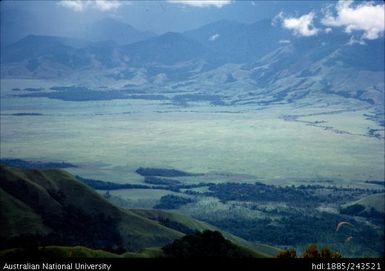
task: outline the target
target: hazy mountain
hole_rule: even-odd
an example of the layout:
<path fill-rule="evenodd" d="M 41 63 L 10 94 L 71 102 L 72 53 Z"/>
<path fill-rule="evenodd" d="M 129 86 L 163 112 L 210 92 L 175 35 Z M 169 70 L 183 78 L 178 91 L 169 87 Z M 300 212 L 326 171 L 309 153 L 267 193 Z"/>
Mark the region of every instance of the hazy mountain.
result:
<path fill-rule="evenodd" d="M 2 15 L 0 19 L 1 21 L 0 27 L 1 31 L 1 47 L 2 49 L 7 46 L 13 43 L 34 32 L 34 25 L 30 22 L 36 22 L 37 18 L 28 12 L 24 10 L 12 8 L 5 9 L 2 5 L 1 15 Z"/>
<path fill-rule="evenodd" d="M 86 71 L 90 74 L 96 73 L 106 77 L 110 70 L 118 70 L 117 78 L 133 77 L 136 72 L 144 72 L 137 70 L 144 67 L 148 70 L 149 76 L 162 76 L 168 79 L 179 79 L 188 73 L 192 69 L 198 69 L 213 57 L 210 51 L 198 42 L 190 40 L 178 33 L 166 33 L 166 34 L 143 41 L 124 46 L 120 46 L 112 42 L 88 42 L 74 39 L 55 37 L 30 35 L 5 48 L 2 55 L 2 76 L 7 77 L 20 77 L 53 78 L 65 75 L 75 74 L 80 71 Z M 165 75 L 165 71 L 169 76 Z"/>
<path fill-rule="evenodd" d="M 244 24 L 232 21 L 221 20 L 204 26 L 184 33 L 188 37 L 198 41 L 222 57 L 226 62 L 239 63 L 254 61 L 269 52 L 281 46 L 280 42 L 285 41 L 290 38 L 290 33 L 284 30 L 280 27 L 276 27 L 272 25 L 271 20 L 264 20 L 256 22 L 252 24 Z"/>
<path fill-rule="evenodd" d="M 186 38 L 183 34 L 171 32 L 169 32 L 162 35 L 143 41 L 124 46 L 123 49 L 127 56 L 137 65 L 141 65 L 144 63 L 169 65 L 194 59 L 206 59 L 211 58 L 212 52 L 198 42 Z"/>
<path fill-rule="evenodd" d="M 155 36 L 155 34 L 148 31 L 141 31 L 135 28 L 128 24 L 112 18 L 105 18 L 94 23 L 87 27 L 82 36 L 85 39 L 96 42 L 105 41 L 111 41 L 115 42 L 120 45 L 132 43 L 144 40 L 149 38 Z"/>
<path fill-rule="evenodd" d="M 61 62 L 64 57 L 68 54 L 73 53 L 77 47 L 81 47 L 86 46 L 87 43 L 79 40 L 60 37 L 46 36 L 29 35 L 11 45 L 5 48 L 2 57 L 2 63 L 12 63 L 29 59 L 38 58 L 44 56 L 49 56 L 55 61 Z"/>
<path fill-rule="evenodd" d="M 59 37 L 30 35 L 6 47 L 2 52 L 2 76 L 17 77 L 52 78 L 59 78 L 63 76 L 68 76 L 81 70 L 86 70 L 90 72 L 98 70 L 106 70 L 113 67 L 122 66 L 123 58 L 119 56 L 118 47 L 113 42 L 102 42 L 96 43 L 78 39 Z"/>
<path fill-rule="evenodd" d="M 151 83 L 162 84 L 170 81 L 197 80 L 197 82 L 209 81 L 233 86 L 228 92 L 233 92 L 236 85 L 237 94 L 243 91 L 250 91 L 264 97 L 264 103 L 278 102 L 282 101 L 291 102 L 313 94 L 336 95 L 347 98 L 354 98 L 372 104 L 383 105 L 384 89 L 383 73 L 384 69 L 384 38 L 365 42 L 366 44 L 352 43 L 349 36 L 338 30 L 328 33 L 321 33 L 312 37 L 297 37 L 277 26 L 273 26 L 268 19 L 251 24 L 244 24 L 228 21 L 219 21 L 182 34 L 170 32 L 141 41 L 121 46 L 113 42 L 89 42 L 66 38 L 42 36 L 29 36 L 7 47 L 2 53 L 2 77 L 58 78 L 75 76 L 74 80 L 90 80 L 107 78 L 114 81 L 124 79 L 135 80 L 141 84 Z M 113 20 L 108 23 L 122 25 Z"/>
<path fill-rule="evenodd" d="M 384 92 L 384 82 L 383 78 L 384 64 L 384 40 L 380 39 L 366 42 L 366 45 L 357 44 L 350 44 L 347 36 L 336 34 L 330 35 L 322 35 L 305 39 L 298 39 L 284 46 L 265 56 L 255 63 L 244 67 L 251 72 L 250 76 L 258 87 L 269 91 L 278 99 L 292 101 L 308 95 L 317 93 L 332 94 L 347 98 L 355 98 L 373 104 L 383 104 Z"/>

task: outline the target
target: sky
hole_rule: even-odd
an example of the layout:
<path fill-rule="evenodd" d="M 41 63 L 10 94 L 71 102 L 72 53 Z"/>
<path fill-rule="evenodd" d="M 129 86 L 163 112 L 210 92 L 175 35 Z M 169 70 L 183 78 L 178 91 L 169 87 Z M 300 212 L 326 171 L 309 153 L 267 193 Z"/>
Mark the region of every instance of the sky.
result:
<path fill-rule="evenodd" d="M 38 1 L 2 0 L 1 5 L 1 26 L 2 36 L 6 35 L 12 41 L 21 38 L 27 34 L 39 34 L 61 36 L 76 36 L 88 25 L 104 18 L 113 18 L 127 23 L 138 29 L 149 31 L 159 34 L 170 31 L 181 32 L 199 27 L 208 23 L 220 20 L 231 20 L 246 23 L 252 23 L 264 19 L 270 19 L 291 31 L 297 36 L 313 36 L 323 31 L 327 32 L 337 27 L 344 28 L 346 32 L 360 31 L 364 33 L 360 39 L 372 39 L 383 35 L 384 15 L 384 6 L 381 1 L 372 2 L 332 1 L 246 1 L 224 0 L 176 0 L 154 1 L 89 0 L 64 0 L 56 1 L 52 0 Z"/>

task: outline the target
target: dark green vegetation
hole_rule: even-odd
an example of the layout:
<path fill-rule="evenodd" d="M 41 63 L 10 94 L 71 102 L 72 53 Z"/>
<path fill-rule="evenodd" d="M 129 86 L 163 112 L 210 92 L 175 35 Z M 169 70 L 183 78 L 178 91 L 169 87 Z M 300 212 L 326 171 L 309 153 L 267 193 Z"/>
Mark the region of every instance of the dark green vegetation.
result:
<path fill-rule="evenodd" d="M 159 210 L 137 209 L 131 210 L 138 214 L 147 218 L 158 222 L 169 227 L 182 232 L 188 234 L 205 231 L 206 230 L 219 231 L 219 228 L 198 220 L 194 219 L 189 216 L 174 212 L 169 212 Z M 260 257 L 273 257 L 281 251 L 275 247 L 258 243 L 251 243 L 244 240 L 236 236 L 226 232 L 221 231 L 224 237 L 228 240 L 235 244 L 248 249 L 251 250 L 257 251 Z"/>
<path fill-rule="evenodd" d="M 70 168 L 74 168 L 77 166 L 70 163 L 64 162 L 50 162 L 32 161 L 28 161 L 20 159 L 0 159 L 0 163 L 9 166 L 13 167 L 17 167 L 25 169 L 61 169 Z"/>
<path fill-rule="evenodd" d="M 138 172 L 144 175 L 144 182 L 153 185 L 121 184 L 92 180 L 84 183 L 99 190 L 134 189 L 139 188 L 168 190 L 180 194 L 162 196 L 157 203 L 152 206 L 156 209 L 175 210 L 182 208 L 188 214 L 190 208 L 194 210 L 201 200 L 213 198 L 217 198 L 228 210 L 216 214 L 216 207 L 206 207 L 193 213 L 194 217 L 207 222 L 252 242 L 256 242 L 283 247 L 295 247 L 301 252 L 309 242 L 329 245 L 334 249 L 338 249 L 348 256 L 378 256 L 383 254 L 384 205 L 383 200 L 384 196 L 383 189 L 365 189 L 315 185 L 285 186 L 269 185 L 259 182 L 253 183 L 203 183 L 199 181 L 201 174 L 193 175 L 198 183 L 194 184 L 186 184 L 181 180 L 184 174 L 191 177 L 192 174 L 172 169 L 150 169 L 138 168 Z M 156 221 L 163 225 L 187 234 L 195 232 L 183 224 L 169 219 L 158 218 Z M 126 201 L 119 197 L 111 197 L 109 193 L 104 196 L 119 206 L 126 207 Z M 353 226 L 344 228 L 336 233 L 336 225 L 342 221 L 350 221 Z M 201 192 L 195 188 L 206 188 Z M 153 174 L 161 175 L 163 177 L 151 176 Z M 213 208 L 208 212 L 204 208 Z M 78 177 L 83 183 L 85 179 Z M 367 222 L 363 222 L 361 218 L 365 218 Z"/>
<path fill-rule="evenodd" d="M 379 220 L 383 220 L 385 213 L 385 193 L 377 193 L 379 194 L 374 194 L 361 199 L 357 201 L 345 204 L 341 208 L 341 213 L 344 214 L 356 216 L 360 216 L 371 219 L 371 218 L 375 218 Z"/>
<path fill-rule="evenodd" d="M 22 116 L 20 117 L 25 116 L 43 116 L 43 114 L 39 113 L 34 113 L 22 112 L 20 113 L 14 113 L 10 115 L 15 116 Z"/>
<path fill-rule="evenodd" d="M 347 200 L 354 198 L 359 198 L 365 195 L 383 191 L 384 190 L 369 190 L 354 188 L 345 188 L 333 186 L 310 185 L 290 186 L 282 186 L 268 185 L 256 182 L 255 184 L 233 183 L 209 184 L 209 192 L 204 193 L 207 196 L 213 196 L 225 202 L 232 201 L 257 202 L 283 202 L 291 206 L 296 207 L 301 206 L 306 207 L 306 206 L 314 208 L 326 203 L 339 203 L 341 204 Z"/>
<path fill-rule="evenodd" d="M 97 190 L 109 190 L 132 189 L 162 189 L 171 191 L 178 192 L 182 189 L 188 189 L 210 185 L 205 183 L 193 184 L 194 185 L 183 184 L 177 180 L 159 177 L 151 176 L 145 176 L 144 183 L 151 185 L 133 184 L 123 184 L 93 179 L 80 177 L 81 176 L 75 176 L 77 180 Z"/>
<path fill-rule="evenodd" d="M 160 94 L 143 93 L 143 91 L 121 90 L 94 90 L 83 87 L 72 86 L 70 87 L 52 87 L 49 92 L 40 90 L 33 91 L 24 89 L 25 93 L 15 95 L 21 97 L 26 97 L 39 98 L 43 97 L 51 99 L 55 99 L 65 101 L 75 101 L 80 102 L 105 100 L 128 99 L 135 99 L 161 101 L 168 101 L 177 106 L 187 106 L 192 102 L 208 102 L 213 105 L 226 105 L 221 95 L 209 95 L 202 93 L 185 94 L 172 96 L 167 96 Z M 132 94 L 138 92 L 142 94 Z"/>
<path fill-rule="evenodd" d="M 250 241 L 282 247 L 295 247 L 302 252 L 309 243 L 315 243 L 329 245 L 332 249 L 341 251 L 346 257 L 375 256 L 382 255 L 383 251 L 384 226 L 383 189 L 366 189 L 316 185 L 283 186 L 269 185 L 259 182 L 253 183 L 203 183 L 198 181 L 205 175 L 195 175 L 197 184 L 185 184 L 182 180 L 180 171 L 165 169 L 137 169 L 144 177 L 145 183 L 155 184 L 148 189 L 161 189 L 171 191 L 179 195 L 170 194 L 160 197 L 159 201 L 152 207 L 156 209 L 175 210 L 181 209 L 188 214 L 190 213 L 195 217 Z M 182 223 L 162 217 L 154 219 L 161 224 L 187 234 L 195 231 L 187 227 Z M 108 194 L 106 198 L 119 205 L 126 206 L 125 200 L 119 197 L 112 197 Z M 217 207 L 209 203 L 213 199 L 217 199 L 225 210 L 217 212 Z M 336 232 L 336 226 L 343 221 L 349 221 L 351 226 L 345 226 Z M 146 175 L 157 174 L 165 177 L 146 176 Z M 208 205 L 198 205 L 208 199 Z"/>
<path fill-rule="evenodd" d="M 85 184 L 97 190 L 108 190 L 129 189 L 150 189 L 153 188 L 146 185 L 134 184 L 122 184 L 110 182 L 106 182 L 104 181 L 86 178 L 83 178 L 79 176 L 75 176 L 76 179 Z"/>
<path fill-rule="evenodd" d="M 192 176 L 196 176 L 196 174 L 194 174 L 186 172 L 179 170 L 174 169 L 154 168 L 143 168 L 141 167 L 137 169 L 136 172 L 137 173 L 142 176 L 150 176 L 169 177 L 179 177 Z"/>
<path fill-rule="evenodd" d="M 201 233 L 197 231 L 189 233 L 180 239 L 176 239 L 171 243 L 161 248 L 149 248 L 143 249 L 137 252 L 129 252 L 122 250 L 115 250 L 109 251 L 92 249 L 81 246 L 46 246 L 40 247 L 35 243 L 31 243 L 27 246 L 20 248 L 13 248 L 0 251 L 0 256 L 8 259 L 13 258 L 21 258 L 27 256 L 31 257 L 46 258 L 52 259 L 53 258 L 161 258 L 168 257 L 172 258 L 176 257 L 180 258 L 197 257 L 255 258 L 265 257 L 264 256 L 245 246 L 237 245 L 230 241 L 224 238 L 221 232 L 206 230 Z"/>
<path fill-rule="evenodd" d="M 371 190 L 316 186 L 280 187 L 257 183 L 253 184 L 225 183 L 223 184 L 210 184 L 209 192 L 201 193 L 206 196 L 215 197 L 236 210 L 242 207 L 258 215 L 255 218 L 241 212 L 234 211 L 234 215 L 217 216 L 208 214 L 197 217 L 245 239 L 251 241 L 277 245 L 283 247 L 294 246 L 301 250 L 307 243 L 330 244 L 335 249 L 342 251 L 344 255 L 353 256 L 383 255 L 384 235 L 384 194 L 379 190 Z M 336 226 L 342 221 L 351 221 L 350 226 L 346 226 L 336 231 Z M 353 203 L 344 204 L 353 200 Z M 361 217 L 365 218 L 364 222 Z"/>
<path fill-rule="evenodd" d="M 267 218 L 253 219 L 237 216 L 233 218 L 218 219 L 217 221 L 207 219 L 207 221 L 215 225 L 220 225 L 223 229 L 248 240 L 264 243 L 278 245 L 283 247 L 294 246 L 301 250 L 310 242 L 325 244 L 329 244 L 332 248 L 342 251 L 344 255 L 351 256 L 374 255 L 378 256 L 383 254 L 383 228 L 375 230 L 372 225 L 367 225 L 362 221 L 355 221 L 353 226 L 348 226 L 337 232 L 336 231 L 336 226 L 339 222 L 353 218 L 337 214 L 332 214 L 316 212 L 307 213 L 307 210 L 297 210 L 293 212 L 287 211 L 283 211 L 276 213 L 272 212 L 271 215 L 274 219 Z M 351 241 L 347 238 L 352 235 Z"/>
<path fill-rule="evenodd" d="M 24 247 L 7 249 L 0 251 L 0 257 L 10 259 L 15 258 L 19 259 L 24 257 L 47 258 L 51 259 L 54 258 L 111 258 L 124 257 L 121 255 L 106 251 L 102 250 L 94 250 L 86 247 L 80 246 L 75 246 L 71 247 L 67 246 L 49 246 L 39 247 L 36 245 L 34 246 Z"/>
<path fill-rule="evenodd" d="M 367 183 L 379 185 L 383 187 L 385 187 L 385 182 L 383 181 L 365 181 L 365 183 Z"/>
<path fill-rule="evenodd" d="M 202 183 L 198 180 L 204 175 L 195 175 L 197 184 L 186 184 L 180 180 L 185 173 L 177 170 L 161 169 L 145 169 L 141 168 L 137 171 L 145 176 L 144 181 L 155 185 L 147 189 L 161 189 L 179 193 L 179 195 L 163 195 L 152 208 L 161 209 L 182 209 L 188 213 L 195 208 L 202 209 L 191 212 L 195 217 L 250 241 L 268 244 L 283 247 L 295 247 L 301 252 L 310 243 L 326 244 L 348 256 L 377 256 L 383 253 L 384 222 L 383 197 L 383 189 L 365 189 L 315 185 L 285 186 L 269 185 L 259 182 L 253 183 Z M 176 222 L 168 219 L 158 218 L 159 223 L 187 234 L 193 232 L 182 223 Z M 215 206 L 196 207 L 202 200 L 216 198 L 228 209 L 217 214 Z M 115 186 L 102 181 L 100 186 L 90 183 L 91 187 L 98 187 L 102 190 L 113 190 Z M 336 232 L 336 225 L 342 221 L 350 221 L 352 226 L 344 227 Z M 124 207 L 125 200 L 118 197 L 119 201 L 112 201 Z M 165 177 L 146 176 L 146 175 L 157 174 Z M 195 188 L 206 188 L 201 193 Z M 116 184 L 118 189 L 126 184 Z M 206 212 L 205 208 L 212 208 Z M 366 218 L 366 222 L 360 218 Z M 188 207 L 184 208 L 187 203 Z"/>
<path fill-rule="evenodd" d="M 201 233 L 187 235 L 162 248 L 164 252 L 167 257 L 176 257 L 180 258 L 199 257 L 215 257 L 238 258 L 251 258 L 255 256 L 253 252 L 242 248 L 235 245 L 229 241 L 224 238 L 220 232 L 216 231 L 208 231 L 208 230 Z"/>
<path fill-rule="evenodd" d="M 183 205 L 194 202 L 192 199 L 178 196 L 172 195 L 168 195 L 161 197 L 160 202 L 156 205 L 153 207 L 156 209 L 176 209 Z"/>
<path fill-rule="evenodd" d="M 0 251 L 0 258 L 13 259 L 23 259 L 26 257 L 52 259 L 59 258 L 57 259 L 70 258 L 158 258 L 165 257 L 164 253 L 161 248 L 156 247 L 150 248 L 146 248 L 136 252 L 128 252 L 121 249 L 115 250 L 114 249 L 107 251 L 108 250 L 92 249 L 87 247 L 81 246 L 41 246 L 33 245 L 33 246 L 14 248 L 7 249 Z"/>
<path fill-rule="evenodd" d="M 122 247 L 131 250 L 152 246 L 167 244 L 174 239 L 181 236 L 182 234 L 128 211 L 124 211 L 112 205 L 96 193 L 77 181 L 68 173 L 58 170 L 23 170 L 1 166 L 1 227 L 0 234 L 2 248 L 12 247 L 25 238 L 23 236 L 31 236 L 47 245 L 83 245 L 100 249 L 116 247 Z"/>
<path fill-rule="evenodd" d="M 149 213 L 143 210 L 123 210 L 111 204 L 98 194 L 77 180 L 72 175 L 60 170 L 35 170 L 19 169 L 1 165 L 0 170 L 0 218 L 2 222 L 0 226 L 0 249 L 5 250 L 1 253 L 24 253 L 23 249 L 29 251 L 33 250 L 40 255 L 49 255 L 58 250 L 68 254 L 72 248 L 64 249 L 63 246 L 84 246 L 94 249 L 100 249 L 118 254 L 125 252 L 128 256 L 141 256 L 136 254 L 127 254 L 126 250 L 135 251 L 149 247 L 157 247 L 166 245 L 187 233 L 191 233 L 197 230 L 214 229 L 214 227 L 192 219 L 154 211 Z M 226 235 L 237 244 L 247 246 L 252 250 L 253 246 L 245 241 L 234 236 Z M 95 253 L 88 249 L 80 255 L 90 256 L 107 255 L 103 252 Z M 263 251 L 257 255 L 264 257 L 275 254 Z M 61 246 L 56 251 L 52 253 L 52 246 Z M 42 247 L 51 246 L 48 250 L 38 250 Z M 18 250 L 5 251 L 12 248 L 22 248 Z M 159 251 L 150 251 L 159 256 Z"/>

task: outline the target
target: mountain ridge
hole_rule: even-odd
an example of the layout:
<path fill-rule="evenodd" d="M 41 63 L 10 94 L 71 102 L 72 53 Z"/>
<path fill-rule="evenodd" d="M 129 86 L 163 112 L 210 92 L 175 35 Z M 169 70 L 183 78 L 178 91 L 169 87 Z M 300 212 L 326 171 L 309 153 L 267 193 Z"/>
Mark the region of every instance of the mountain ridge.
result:
<path fill-rule="evenodd" d="M 0 165 L 0 217 L 2 221 L 0 228 L 1 249 L 13 247 L 24 238 L 31 238 L 46 245 L 84 246 L 95 249 L 118 249 L 123 248 L 134 251 L 150 247 L 159 247 L 170 243 L 175 240 L 186 234 L 179 231 L 178 226 L 191 227 L 191 231 L 212 230 L 217 228 L 207 224 L 182 215 L 155 210 L 134 210 L 122 209 L 111 204 L 99 194 L 77 180 L 71 175 L 65 171 L 52 169 L 46 170 L 20 169 Z M 258 255 L 265 257 L 273 256 L 278 250 L 260 245 L 264 250 L 258 253 L 258 247 L 230 234 L 224 233 L 227 239 L 249 249 L 256 250 Z M 159 223 L 167 220 L 167 223 Z"/>

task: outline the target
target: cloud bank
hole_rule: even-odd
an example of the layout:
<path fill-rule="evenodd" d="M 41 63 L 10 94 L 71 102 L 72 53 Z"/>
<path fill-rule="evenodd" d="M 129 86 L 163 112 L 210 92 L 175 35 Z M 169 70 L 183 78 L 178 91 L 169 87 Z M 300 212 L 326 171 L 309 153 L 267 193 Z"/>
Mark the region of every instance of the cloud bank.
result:
<path fill-rule="evenodd" d="M 121 2 L 116 0 L 63 0 L 58 3 L 58 4 L 63 7 L 71 9 L 76 12 L 82 12 L 89 8 L 94 8 L 102 12 L 113 11 L 117 9 L 121 6 Z"/>
<path fill-rule="evenodd" d="M 233 1 L 231 0 L 168 0 L 169 3 L 173 3 L 186 5 L 196 7 L 211 7 L 209 6 L 220 8 L 231 3 Z"/>
<path fill-rule="evenodd" d="M 332 15 L 329 11 L 321 21 L 321 23 L 327 26 L 334 27 L 344 27 L 346 33 L 351 33 L 356 30 L 357 31 L 364 31 L 362 38 L 370 40 L 376 39 L 384 33 L 385 25 L 385 17 L 384 19 L 385 8 L 384 4 L 379 4 L 377 5 L 372 2 L 366 2 L 353 7 L 353 1 L 339 1 L 336 7 L 336 15 Z"/>
<path fill-rule="evenodd" d="M 282 27 L 292 31 L 297 36 L 307 37 L 316 35 L 321 32 L 328 33 L 332 32 L 334 28 L 343 27 L 346 33 L 353 34 L 354 31 L 359 31 L 363 33 L 360 39 L 374 40 L 384 35 L 385 27 L 385 20 L 384 16 L 385 12 L 385 5 L 374 2 L 360 2 L 355 6 L 352 0 L 341 0 L 334 6 L 329 8 L 320 16 L 321 18 L 317 25 L 318 27 L 314 26 L 316 16 L 316 12 L 311 12 L 298 17 L 291 17 L 285 16 L 281 11 L 273 20 L 273 24 L 280 22 Z M 320 26 L 324 25 L 324 29 Z"/>

